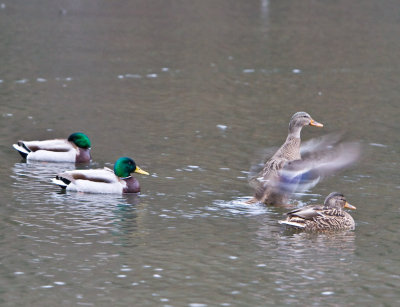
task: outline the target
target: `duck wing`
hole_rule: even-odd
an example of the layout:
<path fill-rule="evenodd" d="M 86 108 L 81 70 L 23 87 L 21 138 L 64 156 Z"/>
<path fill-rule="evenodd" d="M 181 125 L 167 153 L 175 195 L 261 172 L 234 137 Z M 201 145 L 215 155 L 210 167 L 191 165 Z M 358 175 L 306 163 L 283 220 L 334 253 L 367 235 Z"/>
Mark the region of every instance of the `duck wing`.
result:
<path fill-rule="evenodd" d="M 50 151 L 57 152 L 66 152 L 70 151 L 73 147 L 71 143 L 64 139 L 53 139 L 55 140 L 33 141 L 20 141 L 19 140 L 18 145 L 29 150 L 30 151 L 34 152 L 40 150 Z"/>
<path fill-rule="evenodd" d="M 277 188 L 283 192 L 292 193 L 309 190 L 325 177 L 330 175 L 347 167 L 356 162 L 360 155 L 360 144 L 353 142 L 345 142 L 337 144 L 334 146 L 323 146 L 318 150 L 312 152 L 308 152 L 301 160 L 290 161 L 286 163 L 280 172 L 278 180 L 275 184 Z"/>
<path fill-rule="evenodd" d="M 75 182 L 78 180 L 85 180 L 93 182 L 106 183 L 114 183 L 119 181 L 118 177 L 114 173 L 111 169 L 107 168 L 102 169 L 98 169 L 80 170 L 67 171 L 59 174 L 55 178 L 61 180 L 64 182 L 68 182 L 68 184 L 71 182 Z"/>
<path fill-rule="evenodd" d="M 289 218 L 294 217 L 298 217 L 306 220 L 310 220 L 317 216 L 323 216 L 323 206 L 321 205 L 309 205 L 311 206 L 307 206 L 297 209 L 291 211 L 286 214 Z"/>
<path fill-rule="evenodd" d="M 264 168 L 249 180 L 250 185 L 254 187 L 259 185 L 260 184 L 264 185 L 267 184 L 271 185 L 275 182 L 276 178 L 279 174 L 280 171 L 287 162 L 287 160 L 285 159 L 271 159 L 271 160 L 267 162 L 264 166 Z"/>
<path fill-rule="evenodd" d="M 303 141 L 301 145 L 300 151 L 301 157 L 306 158 L 308 155 L 333 147 L 343 141 L 344 134 L 342 133 L 333 133 L 325 135 L 324 135 L 320 137 L 309 139 L 311 140 Z"/>

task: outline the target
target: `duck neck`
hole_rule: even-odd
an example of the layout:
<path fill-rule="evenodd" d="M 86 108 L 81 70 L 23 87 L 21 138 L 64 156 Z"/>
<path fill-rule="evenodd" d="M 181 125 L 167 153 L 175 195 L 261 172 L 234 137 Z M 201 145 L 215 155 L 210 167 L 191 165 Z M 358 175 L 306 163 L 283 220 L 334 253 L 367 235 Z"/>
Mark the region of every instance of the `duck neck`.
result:
<path fill-rule="evenodd" d="M 290 127 L 288 135 L 288 139 L 290 136 L 294 138 L 298 138 L 300 139 L 301 132 L 302 128 L 302 126 L 293 126 L 295 127 Z"/>
<path fill-rule="evenodd" d="M 79 148 L 78 146 L 78 152 L 76 156 L 76 163 L 83 163 L 90 162 L 91 158 L 90 152 L 90 148 L 85 149 L 83 148 Z"/>
<path fill-rule="evenodd" d="M 301 141 L 299 137 L 297 137 L 291 133 L 289 133 L 285 142 L 279 151 L 282 156 L 286 159 L 290 160 L 294 160 L 301 159 L 300 151 L 300 147 Z"/>
<path fill-rule="evenodd" d="M 126 178 L 121 178 L 124 182 L 125 180 L 126 185 L 123 189 L 123 193 L 139 193 L 140 191 L 140 186 L 139 181 L 135 178 L 131 176 Z"/>

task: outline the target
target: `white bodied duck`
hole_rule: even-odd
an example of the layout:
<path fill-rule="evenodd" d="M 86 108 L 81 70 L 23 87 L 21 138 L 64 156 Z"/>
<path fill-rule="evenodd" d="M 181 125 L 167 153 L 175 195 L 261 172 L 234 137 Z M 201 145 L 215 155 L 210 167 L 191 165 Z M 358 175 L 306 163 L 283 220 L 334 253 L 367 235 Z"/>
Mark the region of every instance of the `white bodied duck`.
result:
<path fill-rule="evenodd" d="M 13 144 L 13 146 L 20 154 L 24 158 L 28 161 L 64 162 L 82 163 L 89 162 L 91 159 L 90 151 L 91 147 L 91 142 L 86 134 L 79 132 L 71 134 L 67 139 L 58 139 L 38 141 L 18 141 L 17 144 Z"/>
<path fill-rule="evenodd" d="M 359 145 L 355 143 L 339 143 L 339 139 L 337 135 L 329 135 L 317 141 L 313 140 L 306 145 L 301 147 L 301 142 L 300 135 L 302 128 L 308 125 L 319 127 L 323 127 L 323 124 L 316 122 L 307 112 L 297 112 L 292 117 L 289 123 L 289 128 L 288 135 L 285 142 L 275 153 L 275 154 L 264 163 L 261 171 L 254 176 L 250 178 L 250 183 L 255 189 L 254 197 L 248 203 L 262 202 L 267 205 L 272 205 L 283 206 L 287 205 L 289 196 L 295 193 L 305 191 L 313 187 L 324 177 L 346 167 L 357 160 L 359 153 Z"/>
<path fill-rule="evenodd" d="M 350 214 L 344 211 L 344 208 L 355 210 L 356 208 L 347 202 L 347 201 L 343 194 L 335 192 L 331 192 L 326 198 L 323 205 L 311 205 L 288 212 L 286 220 L 279 221 L 279 223 L 287 226 L 291 228 L 299 229 L 307 231 L 327 231 L 348 230 L 352 230 L 355 228 L 355 224 L 354 220 Z"/>
<path fill-rule="evenodd" d="M 133 159 L 126 157 L 121 157 L 116 162 L 114 166 L 114 171 L 106 167 L 102 169 L 74 170 L 61 173 L 51 180 L 53 183 L 68 191 L 95 193 L 119 194 L 126 193 L 136 193 L 140 192 L 140 185 L 138 180 L 130 175 L 134 172 L 147 175 L 150 174 L 138 167 Z"/>

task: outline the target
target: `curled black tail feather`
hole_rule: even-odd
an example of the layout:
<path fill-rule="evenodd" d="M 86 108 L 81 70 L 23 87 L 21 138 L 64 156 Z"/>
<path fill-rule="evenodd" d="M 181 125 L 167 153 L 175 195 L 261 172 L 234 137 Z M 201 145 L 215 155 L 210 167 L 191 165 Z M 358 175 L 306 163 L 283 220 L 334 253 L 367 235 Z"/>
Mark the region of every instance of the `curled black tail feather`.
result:
<path fill-rule="evenodd" d="M 28 152 L 32 152 L 31 151 L 22 141 L 19 141 L 18 144 L 20 146 L 27 150 Z"/>
<path fill-rule="evenodd" d="M 57 175 L 56 178 L 57 180 L 61 180 L 62 181 L 67 185 L 68 185 L 72 182 L 71 181 L 65 178 L 61 177 Z"/>
<path fill-rule="evenodd" d="M 24 141 L 18 141 L 16 146 L 15 144 L 12 146 L 16 149 L 23 159 L 26 159 L 28 155 L 31 151 L 23 142 Z"/>

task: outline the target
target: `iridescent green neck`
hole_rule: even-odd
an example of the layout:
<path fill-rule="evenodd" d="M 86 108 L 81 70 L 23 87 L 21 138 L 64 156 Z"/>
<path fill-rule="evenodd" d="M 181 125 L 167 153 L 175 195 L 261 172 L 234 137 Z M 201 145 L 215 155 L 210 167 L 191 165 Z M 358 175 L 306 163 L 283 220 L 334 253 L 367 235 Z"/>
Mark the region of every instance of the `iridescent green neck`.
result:
<path fill-rule="evenodd" d="M 79 132 L 77 132 L 72 134 L 71 134 L 68 139 L 68 141 L 72 142 L 78 147 L 86 149 L 91 147 L 91 143 L 88 137 L 88 136 L 83 133 Z"/>
<path fill-rule="evenodd" d="M 117 160 L 114 166 L 114 172 L 118 177 L 125 178 L 130 176 L 130 174 L 136 170 L 136 163 L 130 158 L 126 157 L 122 157 Z"/>

